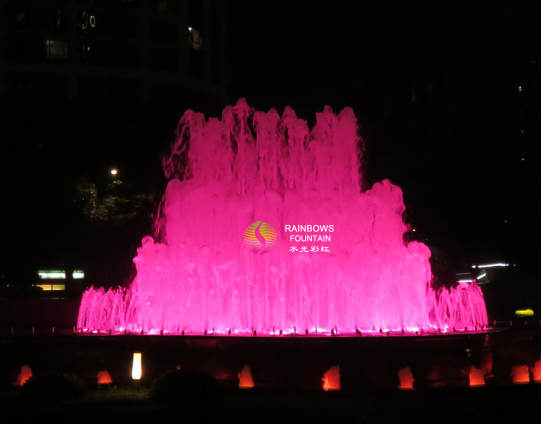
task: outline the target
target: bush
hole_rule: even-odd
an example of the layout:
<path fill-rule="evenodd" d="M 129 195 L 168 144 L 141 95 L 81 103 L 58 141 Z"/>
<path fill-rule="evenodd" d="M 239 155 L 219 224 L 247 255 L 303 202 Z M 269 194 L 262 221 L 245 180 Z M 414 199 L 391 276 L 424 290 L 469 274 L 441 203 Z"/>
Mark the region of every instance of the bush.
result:
<path fill-rule="evenodd" d="M 27 400 L 49 402 L 72 400 L 77 400 L 83 397 L 86 390 L 85 385 L 77 378 L 60 374 L 48 373 L 44 373 L 31 377 L 22 387 L 22 394 Z"/>
<path fill-rule="evenodd" d="M 167 373 L 154 380 L 149 394 L 149 398 L 156 402 L 179 406 L 203 402 L 216 402 L 221 396 L 221 386 L 214 378 L 202 372 L 190 370 L 175 370 Z"/>

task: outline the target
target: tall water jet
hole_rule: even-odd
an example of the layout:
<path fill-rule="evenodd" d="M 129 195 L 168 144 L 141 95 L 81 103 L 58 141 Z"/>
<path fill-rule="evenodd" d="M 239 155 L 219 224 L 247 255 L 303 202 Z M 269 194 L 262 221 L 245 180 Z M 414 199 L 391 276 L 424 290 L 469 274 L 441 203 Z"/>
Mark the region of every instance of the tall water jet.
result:
<path fill-rule="evenodd" d="M 486 310 L 481 290 L 474 284 L 436 292 L 431 287 L 430 249 L 421 242 L 404 242 L 403 236 L 408 229 L 401 216 L 405 209 L 400 188 L 385 180 L 362 193 L 360 167 L 364 148 L 353 112 L 349 107 L 335 115 L 329 107 L 317 115 L 317 123 L 312 129 L 288 107 L 281 117 L 274 109 L 267 113 L 254 111 L 242 99 L 236 105 L 225 109 L 221 121 L 188 110 L 180 120 L 170 156 L 163 161 L 165 174 L 170 180 L 156 221 L 154 237 L 145 237 L 135 259 L 138 274 L 129 289 L 107 290 L 90 288 L 83 296 L 78 321 L 79 329 L 125 331 L 151 333 L 259 333 L 351 332 L 377 329 L 411 331 L 434 328 L 444 331 L 448 328 L 473 329 L 487 325 Z"/>

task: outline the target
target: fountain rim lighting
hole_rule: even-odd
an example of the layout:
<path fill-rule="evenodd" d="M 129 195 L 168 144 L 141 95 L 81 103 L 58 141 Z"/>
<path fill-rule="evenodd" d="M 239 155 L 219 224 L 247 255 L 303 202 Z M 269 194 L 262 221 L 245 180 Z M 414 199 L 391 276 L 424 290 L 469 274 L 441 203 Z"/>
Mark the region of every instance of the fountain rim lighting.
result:
<path fill-rule="evenodd" d="M 226 338 L 271 338 L 304 339 L 308 338 L 312 339 L 319 338 L 327 339 L 334 338 L 368 338 L 372 339 L 387 338 L 397 338 L 401 337 L 412 338 L 418 337 L 427 338 L 435 337 L 438 338 L 451 336 L 452 337 L 459 337 L 467 335 L 472 335 L 498 333 L 503 330 L 487 326 L 482 328 L 452 329 L 425 328 L 418 330 L 396 330 L 346 331 L 342 332 L 333 330 L 329 331 L 324 331 L 320 330 L 316 331 L 299 333 L 292 330 L 288 332 L 281 332 L 277 331 L 268 333 L 256 330 L 250 331 L 242 331 L 236 330 L 231 332 L 209 331 L 183 331 L 179 332 L 161 331 L 157 331 L 153 330 L 146 332 L 139 330 L 127 330 L 125 329 L 113 330 L 105 332 L 100 330 L 88 329 L 76 329 L 74 334 L 82 336 L 109 336 L 113 337 L 117 336 L 124 337 L 134 336 L 139 337 L 143 336 L 150 337 L 194 337 L 207 338 L 211 337 Z"/>

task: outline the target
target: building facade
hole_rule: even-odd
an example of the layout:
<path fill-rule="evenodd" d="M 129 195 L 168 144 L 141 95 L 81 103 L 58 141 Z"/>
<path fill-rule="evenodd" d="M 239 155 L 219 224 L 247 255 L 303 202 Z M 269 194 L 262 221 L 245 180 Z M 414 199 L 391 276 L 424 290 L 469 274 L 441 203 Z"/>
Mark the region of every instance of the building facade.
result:
<path fill-rule="evenodd" d="M 225 30 L 224 3 L 220 0 L 5 0 L 0 7 L 0 97 L 16 97 L 28 95 L 61 98 L 78 101 L 119 98 L 133 102 L 149 103 L 176 96 L 205 95 L 225 104 Z"/>

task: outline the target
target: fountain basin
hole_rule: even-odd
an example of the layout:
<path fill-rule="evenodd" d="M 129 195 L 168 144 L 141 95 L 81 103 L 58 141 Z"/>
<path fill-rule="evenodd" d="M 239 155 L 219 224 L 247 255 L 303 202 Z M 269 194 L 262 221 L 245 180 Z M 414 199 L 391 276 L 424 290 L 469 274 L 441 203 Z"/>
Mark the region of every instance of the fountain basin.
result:
<path fill-rule="evenodd" d="M 238 386 L 238 373 L 248 364 L 256 389 L 322 389 L 322 377 L 331 367 L 339 365 L 341 390 L 362 391 L 399 390 L 398 371 L 406 367 L 410 368 L 415 379 L 414 390 L 450 387 L 468 387 L 471 366 L 482 368 L 491 365 L 486 377 L 486 386 L 512 384 L 512 367 L 523 365 L 533 367 L 541 352 L 541 328 L 524 329 L 508 329 L 436 335 L 372 336 L 253 336 L 137 335 L 60 334 L 48 335 L 5 335 L 0 340 L 3 347 L 3 362 L 0 366 L 0 374 L 5 384 L 15 379 L 22 365 L 29 364 L 34 374 L 49 371 L 74 374 L 88 383 L 94 382 L 99 371 L 108 370 L 115 384 L 126 385 L 131 383 L 131 365 L 133 352 L 142 352 L 143 374 L 140 384 L 149 386 L 154 379 L 163 373 L 176 368 L 201 370 L 211 375 L 225 386 L 233 388 Z"/>

